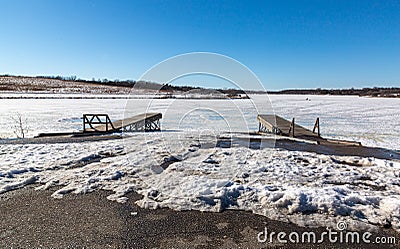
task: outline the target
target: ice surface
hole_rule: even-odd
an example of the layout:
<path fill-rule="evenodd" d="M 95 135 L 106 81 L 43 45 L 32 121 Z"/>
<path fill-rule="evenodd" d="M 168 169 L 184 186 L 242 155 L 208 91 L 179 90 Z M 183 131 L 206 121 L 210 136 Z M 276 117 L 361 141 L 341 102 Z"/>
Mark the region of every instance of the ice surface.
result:
<path fill-rule="evenodd" d="M 321 134 L 326 137 L 360 141 L 363 145 L 384 147 L 398 150 L 400 146 L 400 122 L 400 98 L 373 98 L 350 96 L 318 96 L 296 95 L 253 95 L 251 100 L 240 99 L 228 101 L 224 100 L 157 99 L 153 100 L 139 99 L 125 100 L 127 99 L 0 99 L 0 137 L 14 137 L 11 118 L 18 112 L 27 120 L 28 136 L 34 136 L 41 132 L 72 131 L 81 129 L 81 117 L 83 113 L 108 113 L 113 120 L 141 112 L 148 111 L 162 112 L 164 116 L 162 124 L 164 129 L 186 129 L 198 123 L 194 116 L 208 121 L 206 126 L 214 131 L 216 122 L 221 130 L 244 131 L 258 129 L 256 115 L 266 113 L 274 113 L 288 119 L 295 117 L 298 123 L 312 129 L 316 117 L 320 117 Z M 203 112 L 203 116 L 197 115 Z"/>
<path fill-rule="evenodd" d="M 125 193 L 136 190 L 145 197 L 137 202 L 141 207 L 152 208 L 167 207 L 178 210 L 220 211 L 226 209 L 248 210 L 277 220 L 290 221 L 300 225 L 323 226 L 345 219 L 354 227 L 391 226 L 400 232 L 400 162 L 367 157 L 325 155 L 313 153 L 270 148 L 256 150 L 240 146 L 226 148 L 214 147 L 216 134 L 225 130 L 234 131 L 245 128 L 250 130 L 257 129 L 256 114 L 263 111 L 254 108 L 254 104 L 246 100 L 235 100 L 229 103 L 225 100 L 154 100 L 149 108 L 148 100 L 135 100 L 136 107 L 128 111 L 147 109 L 164 113 L 162 126 L 165 131 L 161 133 L 135 133 L 127 136 L 122 140 L 113 140 L 78 143 L 46 144 L 2 144 L 0 148 L 0 194 L 35 182 L 39 184 L 38 190 L 58 186 L 62 187 L 53 193 L 53 197 L 60 198 L 67 194 L 81 194 L 101 189 L 114 191 L 107 199 L 120 202 L 126 201 Z M 320 116 L 322 135 L 338 138 L 361 140 L 363 144 L 398 149 L 400 144 L 398 138 L 400 134 L 398 99 L 316 96 L 270 96 L 276 113 L 287 118 L 296 115 L 297 121 L 306 126 L 312 126 L 315 117 Z M 36 122 L 30 122 L 32 135 L 45 131 L 76 130 L 80 128 L 79 118 L 83 112 L 104 112 L 116 119 L 124 116 L 125 101 L 120 99 L 30 100 L 2 99 L 0 107 L 2 131 L 8 131 L 6 118 L 13 112 L 20 112 Z M 255 96 L 256 103 L 266 96 Z M 182 118 L 182 112 L 188 119 Z"/>

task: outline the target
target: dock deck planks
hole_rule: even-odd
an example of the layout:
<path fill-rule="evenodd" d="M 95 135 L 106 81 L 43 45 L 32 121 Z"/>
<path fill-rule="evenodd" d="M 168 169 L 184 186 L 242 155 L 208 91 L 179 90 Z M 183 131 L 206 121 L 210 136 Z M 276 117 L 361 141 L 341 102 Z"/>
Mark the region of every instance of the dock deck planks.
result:
<path fill-rule="evenodd" d="M 257 118 L 260 124 L 270 132 L 273 133 L 280 135 L 287 136 L 291 136 L 291 132 L 289 132 L 291 129 L 291 122 L 277 115 L 258 115 Z M 295 137 L 304 138 L 314 138 L 316 139 L 321 137 L 316 133 L 315 133 L 310 130 L 299 125 L 295 124 L 294 127 L 294 135 Z"/>

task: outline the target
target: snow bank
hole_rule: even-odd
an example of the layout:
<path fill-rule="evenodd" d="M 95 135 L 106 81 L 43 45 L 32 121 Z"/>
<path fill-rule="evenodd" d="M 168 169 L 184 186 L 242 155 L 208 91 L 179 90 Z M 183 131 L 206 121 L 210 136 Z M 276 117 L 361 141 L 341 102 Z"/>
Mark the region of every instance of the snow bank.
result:
<path fill-rule="evenodd" d="M 376 226 L 391 226 L 400 232 L 400 162 L 370 158 L 332 156 L 268 148 L 257 150 L 241 147 L 204 149 L 198 146 L 198 140 L 190 137 L 180 142 L 166 145 L 165 141 L 171 141 L 179 135 L 173 132 L 167 132 L 161 137 L 156 133 L 138 134 L 125 138 L 123 147 L 114 140 L 77 144 L 17 145 L 3 145 L 0 152 L 0 194 L 32 183 L 40 183 L 38 190 L 58 186 L 62 187 L 53 193 L 53 197 L 60 198 L 67 194 L 84 194 L 99 189 L 114 191 L 107 199 L 120 202 L 126 202 L 125 194 L 134 190 L 145 196 L 136 203 L 143 208 L 159 208 L 166 207 L 178 210 L 196 210 L 218 212 L 225 209 L 247 210 L 273 219 L 292 222 L 305 226 L 326 226 L 344 218 L 355 228 L 368 228 Z"/>
<path fill-rule="evenodd" d="M 248 210 L 277 220 L 290 221 L 300 225 L 325 226 L 342 218 L 354 222 L 353 227 L 391 226 L 400 232 L 400 165 L 398 161 L 372 158 L 330 156 L 296 151 L 288 151 L 271 148 L 255 150 L 240 146 L 224 148 L 215 148 L 215 136 L 222 131 L 243 131 L 240 127 L 245 126 L 252 130 L 257 130 L 256 111 L 248 100 L 232 100 L 229 105 L 221 104 L 221 100 L 202 100 L 203 110 L 197 109 L 201 102 L 193 100 L 154 100 L 148 111 L 169 112 L 162 120 L 163 133 L 134 134 L 123 140 L 115 140 L 81 143 L 9 145 L 0 145 L 0 194 L 29 184 L 40 183 L 38 190 L 59 186 L 52 196 L 59 199 L 68 194 L 84 194 L 100 189 L 114 191 L 107 199 L 120 202 L 126 202 L 125 194 L 135 190 L 145 197 L 137 202 L 141 207 L 151 208 L 169 207 L 178 210 L 220 211 L 226 209 Z M 295 116 L 300 124 L 311 127 L 317 115 L 321 118 L 321 133 L 326 136 L 360 141 L 365 145 L 380 146 L 396 149 L 400 148 L 400 127 L 397 123 L 400 117 L 399 99 L 385 99 L 321 96 L 284 96 L 270 96 L 277 114 L 289 118 Z M 35 121 L 30 128 L 31 132 L 78 130 L 81 125 L 79 118 L 83 112 L 107 112 L 114 120 L 124 116 L 125 100 L 94 100 L 90 99 L 74 100 L 36 100 L 0 99 L 0 119 L 0 130 L 9 131 L 7 119 L 14 112 L 19 112 L 29 118 L 34 113 Z M 148 100 L 136 100 L 132 113 L 147 108 Z M 196 129 L 196 125 L 206 129 L 208 133 L 183 132 L 178 130 Z M 190 113 L 182 118 L 180 106 L 200 112 Z M 219 106 L 218 112 L 210 111 Z M 260 100 L 267 96 L 255 96 Z"/>

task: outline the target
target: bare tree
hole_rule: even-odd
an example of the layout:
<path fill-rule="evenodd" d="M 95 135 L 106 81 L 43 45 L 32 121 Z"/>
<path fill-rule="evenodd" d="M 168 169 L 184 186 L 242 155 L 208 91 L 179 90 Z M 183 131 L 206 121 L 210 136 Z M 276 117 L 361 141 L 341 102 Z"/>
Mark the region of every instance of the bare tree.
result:
<path fill-rule="evenodd" d="M 19 113 L 17 112 L 15 115 L 11 116 L 11 118 L 13 122 L 12 126 L 14 134 L 18 137 L 16 138 L 25 138 L 26 133 L 28 132 L 27 119 L 28 118 L 23 118 L 23 116 Z"/>

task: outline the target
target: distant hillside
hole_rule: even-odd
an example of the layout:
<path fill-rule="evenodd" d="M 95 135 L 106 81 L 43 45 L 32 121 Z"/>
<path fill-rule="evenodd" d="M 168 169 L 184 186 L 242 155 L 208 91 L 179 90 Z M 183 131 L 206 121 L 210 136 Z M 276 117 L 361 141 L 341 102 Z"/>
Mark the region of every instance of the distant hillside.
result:
<path fill-rule="evenodd" d="M 159 89 L 162 85 L 146 82 L 122 81 L 124 82 L 108 81 L 90 81 L 78 79 L 74 77 L 66 77 L 56 76 L 58 77 L 46 76 L 31 77 L 25 76 L 12 76 L 4 75 L 0 77 L 0 92 L 7 92 L 30 93 L 77 93 L 100 94 L 128 94 L 133 86 L 138 83 L 142 89 Z"/>
<path fill-rule="evenodd" d="M 0 92 L 37 93 L 61 93 L 108 94 L 127 94 L 131 93 L 133 86 L 136 93 L 157 93 L 161 92 L 173 97 L 174 94 L 183 94 L 188 92 L 192 92 L 197 94 L 204 95 L 211 94 L 217 92 L 227 97 L 234 98 L 238 97 L 242 98 L 246 98 L 248 94 L 264 94 L 267 92 L 261 91 L 242 90 L 232 89 L 206 89 L 198 87 L 188 86 L 175 86 L 168 84 L 163 84 L 143 81 L 123 80 L 109 80 L 105 79 L 101 80 L 88 80 L 80 79 L 74 76 L 67 77 L 59 76 L 38 76 L 34 77 L 24 76 L 1 75 L 0 78 Z M 350 89 L 292 89 L 276 91 L 268 91 L 269 94 L 285 94 L 308 95 L 349 95 L 379 97 L 400 97 L 400 87 L 395 87 L 389 88 L 375 87 L 374 88 Z"/>
<path fill-rule="evenodd" d="M 127 94 L 131 93 L 132 89 L 139 94 L 142 93 L 161 92 L 172 94 L 177 94 L 190 92 L 194 92 L 197 94 L 210 94 L 210 91 L 225 95 L 228 97 L 233 97 L 241 95 L 246 95 L 244 91 L 233 89 L 217 89 L 213 90 L 189 86 L 175 86 L 168 84 L 162 84 L 151 82 L 127 80 L 122 81 L 118 80 L 109 80 L 105 79 L 101 80 L 89 80 L 79 79 L 74 76 L 69 77 L 55 76 L 36 76 L 38 77 L 20 76 L 2 75 L 0 78 L 0 92 L 36 93 L 77 93 L 100 94 Z"/>

